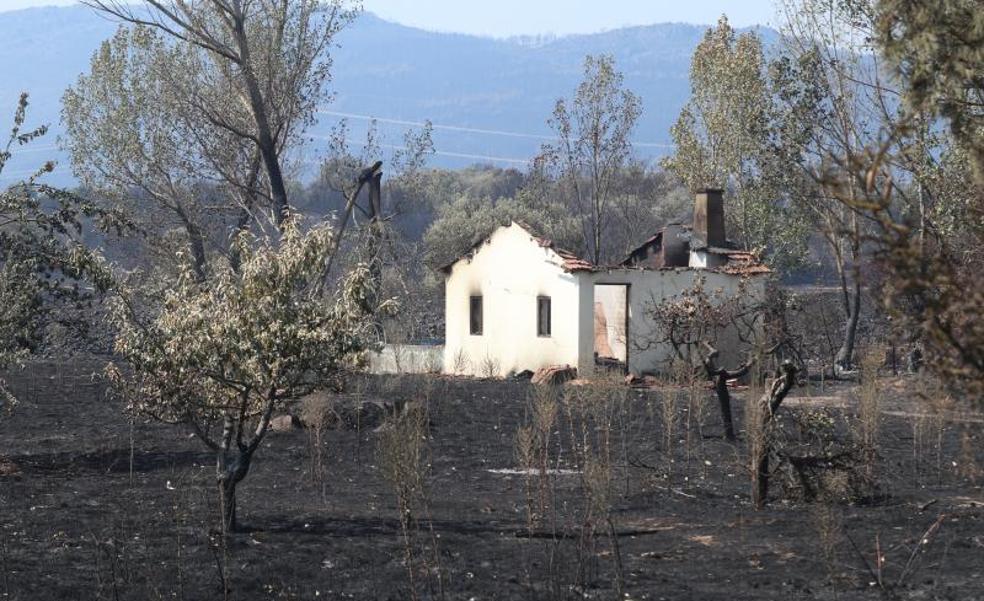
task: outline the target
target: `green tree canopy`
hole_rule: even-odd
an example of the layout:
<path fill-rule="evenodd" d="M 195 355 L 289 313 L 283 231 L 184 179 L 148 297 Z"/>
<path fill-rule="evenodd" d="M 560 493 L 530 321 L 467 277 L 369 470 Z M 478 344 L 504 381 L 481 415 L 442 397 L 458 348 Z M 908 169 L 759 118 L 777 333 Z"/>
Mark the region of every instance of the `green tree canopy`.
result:
<path fill-rule="evenodd" d="M 679 176 L 693 192 L 703 188 L 725 189 L 727 227 L 730 238 L 742 248 L 764 250 L 770 263 L 783 270 L 798 265 L 805 255 L 809 229 L 796 208 L 796 197 L 803 183 L 783 160 L 778 141 L 783 123 L 769 79 L 761 39 L 753 32 L 737 34 L 723 16 L 716 27 L 709 29 L 695 50 L 690 69 L 691 96 L 671 131 L 676 147 L 674 154 L 664 160 L 664 166 Z"/>

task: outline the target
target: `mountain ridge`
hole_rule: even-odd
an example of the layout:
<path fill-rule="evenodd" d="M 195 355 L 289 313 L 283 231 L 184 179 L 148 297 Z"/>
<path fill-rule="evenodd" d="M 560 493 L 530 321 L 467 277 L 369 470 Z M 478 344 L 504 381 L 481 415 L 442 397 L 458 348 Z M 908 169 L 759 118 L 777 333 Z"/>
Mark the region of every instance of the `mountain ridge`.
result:
<path fill-rule="evenodd" d="M 480 161 L 521 168 L 551 134 L 546 124 L 557 98 L 570 96 L 579 81 L 585 54 L 611 53 L 625 76 L 625 84 L 643 99 L 643 112 L 633 138 L 651 144 L 636 149 L 643 160 L 656 160 L 668 150 L 669 128 L 689 95 L 689 56 L 709 26 L 674 23 L 634 26 L 597 33 L 557 36 L 539 45 L 524 44 L 517 38 L 495 38 L 456 33 L 433 32 L 388 21 L 366 12 L 338 36 L 339 47 L 333 51 L 333 79 L 330 86 L 336 97 L 310 134 L 315 141 L 304 158 L 313 165 L 320 149 L 317 140 L 346 113 L 353 143 L 364 137 L 370 116 L 379 118 L 377 126 L 385 145 L 397 147 L 408 124 L 429 120 L 440 126 L 434 130 L 435 154 L 432 165 L 456 168 Z M 53 131 L 35 146 L 44 148 L 33 156 L 15 157 L 0 178 L 9 182 L 13 172 L 33 167 L 33 158 L 56 158 L 61 163 L 53 181 L 70 181 L 65 158 L 61 152 L 45 153 L 62 130 L 58 123 L 61 94 L 87 69 L 91 55 L 118 25 L 84 6 L 30 8 L 0 13 L 0 34 L 5 74 L 0 80 L 0 118 L 5 105 L 11 118 L 19 91 L 29 91 L 32 104 L 28 123 L 48 122 Z M 766 39 L 775 33 L 761 27 Z"/>

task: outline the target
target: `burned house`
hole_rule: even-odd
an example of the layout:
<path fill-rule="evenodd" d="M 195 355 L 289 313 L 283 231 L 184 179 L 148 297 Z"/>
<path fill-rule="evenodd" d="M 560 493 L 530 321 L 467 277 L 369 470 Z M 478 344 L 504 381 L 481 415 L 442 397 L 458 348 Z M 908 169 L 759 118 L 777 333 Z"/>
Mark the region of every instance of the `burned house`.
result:
<path fill-rule="evenodd" d="M 741 280 L 747 281 L 742 293 L 763 297 L 769 270 L 751 253 L 733 248 L 726 240 L 723 199 L 719 190 L 705 190 L 696 195 L 693 225 L 669 224 L 630 253 L 620 265 L 599 266 L 560 248 L 518 222 L 500 228 L 446 268 L 444 372 L 478 375 L 505 374 L 554 365 L 575 365 L 580 375 L 590 375 L 598 364 L 617 364 L 635 373 L 662 371 L 668 364 L 672 349 L 635 340 L 652 328 L 646 321 L 646 306 L 675 297 L 703 278 L 707 289 L 720 289 L 726 294 L 737 293 Z M 739 353 L 736 343 L 719 348 L 725 357 Z"/>

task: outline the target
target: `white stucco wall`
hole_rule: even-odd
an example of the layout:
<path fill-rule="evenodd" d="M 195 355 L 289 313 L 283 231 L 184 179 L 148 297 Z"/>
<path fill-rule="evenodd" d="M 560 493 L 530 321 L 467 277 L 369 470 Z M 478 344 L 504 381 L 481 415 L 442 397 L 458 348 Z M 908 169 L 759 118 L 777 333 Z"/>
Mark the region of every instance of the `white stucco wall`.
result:
<path fill-rule="evenodd" d="M 592 322 L 585 328 L 580 327 L 579 303 L 582 295 L 578 278 L 562 269 L 560 257 L 551 250 L 540 246 L 530 234 L 517 224 L 499 229 L 468 258 L 460 260 L 452 266 L 446 280 L 445 310 L 446 322 L 444 364 L 444 372 L 483 376 L 487 375 L 487 366 L 493 365 L 500 376 L 513 372 L 553 365 L 577 365 L 584 337 L 592 344 Z M 537 296 L 551 297 L 551 337 L 537 337 Z M 469 298 L 476 295 L 483 296 L 483 335 L 471 335 L 469 325 Z"/>
<path fill-rule="evenodd" d="M 733 294 L 737 289 L 740 281 L 738 277 L 712 271 L 688 269 L 671 270 L 613 269 L 606 271 L 579 274 L 582 302 L 587 301 L 593 317 L 594 295 L 594 284 L 628 284 L 629 309 L 628 356 L 628 369 L 634 373 L 661 371 L 667 367 L 672 351 L 668 345 L 660 345 L 642 349 L 644 339 L 652 332 L 652 325 L 646 318 L 646 307 L 652 303 L 668 299 L 693 286 L 697 277 L 702 275 L 705 279 L 705 288 L 709 291 L 721 288 L 728 294 Z M 743 350 L 732 337 L 724 336 L 719 345 L 723 361 L 730 365 L 742 356 Z M 756 277 L 749 285 L 748 293 L 759 298 L 764 298 L 766 277 Z M 593 345 L 592 348 L 581 347 L 580 374 L 587 375 L 590 368 L 585 354 L 593 360 Z"/>
<path fill-rule="evenodd" d="M 433 373 L 441 371 L 443 367 L 443 345 L 436 345 L 387 344 L 378 352 L 369 352 L 369 372 L 376 374 L 402 374 Z"/>

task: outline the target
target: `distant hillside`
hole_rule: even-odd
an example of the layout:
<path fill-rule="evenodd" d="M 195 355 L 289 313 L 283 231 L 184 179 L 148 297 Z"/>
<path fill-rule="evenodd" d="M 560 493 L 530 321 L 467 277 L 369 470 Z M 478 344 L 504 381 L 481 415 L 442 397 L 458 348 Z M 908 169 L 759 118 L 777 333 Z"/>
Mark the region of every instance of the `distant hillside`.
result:
<path fill-rule="evenodd" d="M 459 167 L 481 161 L 522 167 L 549 135 L 545 122 L 557 97 L 570 95 L 579 80 L 582 60 L 589 53 L 613 53 L 627 83 L 643 100 L 644 110 L 635 137 L 640 157 L 655 158 L 665 154 L 669 128 L 687 97 L 689 58 L 706 26 L 667 24 L 627 28 L 598 34 L 569 36 L 534 42 L 527 39 L 500 40 L 464 35 L 431 32 L 391 23 L 367 13 L 340 36 L 341 48 L 336 51 L 333 88 L 337 95 L 314 133 L 323 134 L 342 114 L 378 117 L 385 144 L 400 144 L 403 130 L 427 118 L 435 123 L 436 166 Z M 44 159 L 60 156 L 53 147 L 57 133 L 61 92 L 87 67 L 91 54 L 117 25 L 84 7 L 30 9 L 0 13 L 0 34 L 3 70 L 0 79 L 0 116 L 12 113 L 19 91 L 30 91 L 32 101 L 31 122 L 51 122 L 53 132 L 31 152 L 19 156 L 1 177 L 5 181 Z M 350 117 L 353 139 L 364 136 L 365 118 Z M 63 161 L 57 181 L 68 182 L 67 164 Z M 317 158 L 317 148 L 310 149 L 310 160 Z"/>

